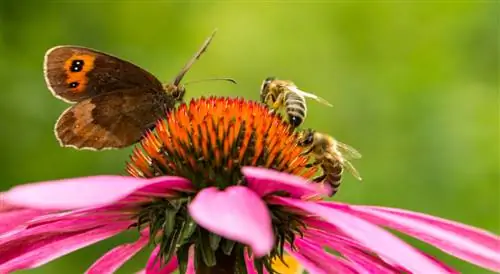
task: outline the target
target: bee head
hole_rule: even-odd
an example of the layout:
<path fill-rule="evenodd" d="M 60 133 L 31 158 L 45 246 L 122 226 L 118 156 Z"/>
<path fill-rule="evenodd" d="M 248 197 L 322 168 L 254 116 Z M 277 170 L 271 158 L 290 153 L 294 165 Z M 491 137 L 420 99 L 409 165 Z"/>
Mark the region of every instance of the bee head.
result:
<path fill-rule="evenodd" d="M 299 140 L 298 144 L 301 146 L 308 146 L 314 143 L 314 135 L 315 131 L 311 129 L 304 129 L 300 134 Z"/>
<path fill-rule="evenodd" d="M 275 77 L 267 77 L 263 82 L 260 91 L 261 101 L 264 101 L 264 98 L 268 91 L 269 87 L 269 85 L 277 78 Z"/>

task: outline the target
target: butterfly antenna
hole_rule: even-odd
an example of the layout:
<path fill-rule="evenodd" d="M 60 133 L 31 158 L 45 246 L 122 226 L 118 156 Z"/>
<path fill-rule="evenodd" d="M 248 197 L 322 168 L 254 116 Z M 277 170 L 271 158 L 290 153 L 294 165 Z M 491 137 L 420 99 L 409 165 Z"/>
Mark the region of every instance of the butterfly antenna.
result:
<path fill-rule="evenodd" d="M 217 31 L 217 29 L 215 29 L 212 33 L 205 41 L 201 48 L 196 53 L 188 62 L 182 69 L 178 75 L 176 77 L 173 82 L 173 85 L 177 86 L 178 85 L 179 85 L 184 76 L 190 68 L 194 63 L 195 61 L 199 59 L 201 55 L 205 52 L 211 42 Z"/>
<path fill-rule="evenodd" d="M 223 77 L 225 78 L 211 78 L 198 80 L 190 81 L 186 83 L 184 83 L 184 85 L 188 85 L 189 84 L 202 82 L 209 81 L 226 81 L 235 84 L 237 84 L 236 80 L 235 80 L 232 78 L 227 78 Z"/>

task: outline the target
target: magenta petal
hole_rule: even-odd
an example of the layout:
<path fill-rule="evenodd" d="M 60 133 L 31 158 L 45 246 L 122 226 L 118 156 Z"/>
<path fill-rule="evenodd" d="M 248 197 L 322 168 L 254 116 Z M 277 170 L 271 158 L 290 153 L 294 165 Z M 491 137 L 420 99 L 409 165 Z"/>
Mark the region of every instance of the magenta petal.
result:
<path fill-rule="evenodd" d="M 186 272 L 185 274 L 196 274 L 194 259 L 195 259 L 194 251 L 194 246 L 191 246 L 189 250 L 189 254 L 187 267 Z"/>
<path fill-rule="evenodd" d="M 308 229 L 306 232 L 306 236 L 308 240 L 318 244 L 322 247 L 327 247 L 340 253 L 355 265 L 352 266 L 362 273 L 368 271 L 368 273 L 376 273 L 380 274 L 399 273 L 398 265 L 394 267 L 369 252 L 367 252 L 365 248 L 353 240 L 340 235 L 336 235 L 336 234 L 314 229 Z"/>
<path fill-rule="evenodd" d="M 303 266 L 311 273 L 317 270 L 317 266 L 323 271 L 327 271 L 324 273 L 331 273 L 333 268 L 336 273 L 340 273 L 345 274 L 354 273 L 352 274 L 358 273 L 350 262 L 335 256 L 324 251 L 321 247 L 310 242 L 304 239 L 297 238 L 294 243 L 298 250 L 294 251 L 289 249 L 286 251 L 295 256 L 299 253 L 302 258 L 304 257 L 308 260 L 307 264 L 313 263 L 315 267 L 312 270 L 308 269 L 306 264 Z M 303 261 L 298 257 L 299 262 L 303 263 Z"/>
<path fill-rule="evenodd" d="M 158 257 L 158 253 L 160 248 L 158 245 L 153 251 L 150 256 L 146 265 L 145 272 L 143 273 L 148 274 L 166 274 L 173 273 L 178 267 L 177 257 L 172 257 L 170 261 L 165 265 L 162 266 L 160 261 Z"/>
<path fill-rule="evenodd" d="M 133 243 L 125 244 L 119 246 L 111 250 L 104 255 L 93 264 L 85 273 L 90 274 L 113 273 L 119 268 L 127 261 L 138 252 L 147 244 L 149 239 L 149 235 L 143 234 L 139 239 L 139 240 Z"/>
<path fill-rule="evenodd" d="M 325 184 L 312 183 L 301 177 L 285 173 L 280 172 L 270 169 L 246 166 L 242 168 L 242 172 L 244 175 L 249 187 L 250 188 L 262 197 L 268 194 L 278 191 L 284 191 L 290 194 L 294 198 L 318 196 L 326 196 L 331 194 L 331 189 Z"/>
<path fill-rule="evenodd" d="M 189 212 L 196 223 L 208 230 L 225 238 L 243 243 L 249 245 L 256 256 L 262 256 L 268 253 L 273 246 L 274 238 L 272 229 L 270 213 L 266 205 L 260 198 L 260 197 L 247 187 L 239 186 L 233 186 L 221 191 L 214 187 L 206 188 L 199 192 L 188 207 Z"/>
<path fill-rule="evenodd" d="M 390 233 L 364 220 L 351 215 L 339 209 L 331 208 L 315 203 L 280 197 L 274 197 L 272 200 L 278 204 L 290 206 L 300 209 L 320 217 L 325 221 L 335 226 L 345 234 L 366 246 L 366 248 L 375 252 L 389 259 L 395 263 L 413 272 L 420 273 L 447 273 L 446 269 L 424 256 L 418 251 Z"/>
<path fill-rule="evenodd" d="M 4 212 L 0 212 L 0 234 L 8 231 L 13 229 L 18 226 L 22 225 L 26 222 L 42 215 L 48 213 L 48 211 L 39 210 L 25 209 L 19 209 L 17 210 L 8 211 Z"/>
<path fill-rule="evenodd" d="M 74 209 L 86 207 L 96 207 L 110 204 L 126 197 L 134 192 L 155 184 L 160 183 L 171 185 L 190 184 L 187 180 L 177 177 L 159 177 L 151 180 L 122 176 L 94 176 L 92 177 L 86 177 L 45 182 L 22 185 L 15 187 L 4 193 L 2 197 L 10 204 L 26 207 L 41 209 Z"/>
<path fill-rule="evenodd" d="M 248 253 L 248 250 L 245 250 L 244 252 L 245 264 L 247 272 L 247 274 L 256 274 L 258 273 L 256 269 L 255 268 L 253 261 L 253 257 Z"/>
<path fill-rule="evenodd" d="M 96 216 L 87 216 L 76 219 L 66 219 L 35 225 L 33 227 L 27 226 L 12 230 L 7 233 L 0 234 L 0 255 L 6 250 L 4 246 L 16 241 L 23 241 L 23 239 L 28 237 L 33 238 L 37 237 L 41 238 L 45 235 L 52 235 L 56 233 L 60 233 L 77 231 L 81 231 L 103 226 L 108 224 L 111 222 L 119 222 L 118 218 L 103 218 Z M 1 261 L 2 256 L 0 256 L 0 260 Z"/>
<path fill-rule="evenodd" d="M 84 247 L 113 236 L 125 230 L 132 222 L 120 223 L 94 229 L 77 232 L 59 233 L 42 238 L 38 237 L 24 241 L 18 241 L 12 242 L 9 248 L 1 250 L 0 260 L 3 259 L 0 265 L 0 273 L 9 273 L 17 270 L 34 268 L 40 266 L 64 255 Z"/>
<path fill-rule="evenodd" d="M 353 211 L 357 215 L 374 223 L 388 227 L 405 233 L 435 246 L 452 255 L 490 270 L 500 272 L 500 237 L 479 229 L 462 224 L 439 218 L 423 214 L 403 210 L 377 207 L 352 206 L 348 208 Z"/>

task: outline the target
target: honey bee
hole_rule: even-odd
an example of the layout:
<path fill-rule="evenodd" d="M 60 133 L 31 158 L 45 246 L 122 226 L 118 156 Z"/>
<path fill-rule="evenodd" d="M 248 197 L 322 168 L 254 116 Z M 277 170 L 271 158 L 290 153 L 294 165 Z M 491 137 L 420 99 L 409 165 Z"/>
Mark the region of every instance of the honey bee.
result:
<path fill-rule="evenodd" d="M 298 146 L 307 147 L 307 150 L 302 153 L 304 155 L 309 154 L 315 156 L 315 161 L 305 166 L 310 167 L 320 165 L 323 172 L 323 174 L 313 179 L 313 181 L 329 184 L 332 188 L 332 196 L 336 193 L 340 185 L 342 173 L 344 169 L 348 170 L 357 180 L 362 180 L 361 176 L 351 163 L 349 160 L 361 158 L 361 154 L 355 149 L 346 144 L 340 142 L 330 136 L 311 129 L 307 129 L 300 132 Z"/>
<path fill-rule="evenodd" d="M 331 107 L 332 105 L 324 99 L 316 95 L 300 90 L 292 81 L 284 80 L 279 80 L 274 77 L 269 77 L 264 80 L 260 90 L 260 98 L 261 102 L 271 107 L 273 112 L 284 109 L 288 117 L 288 121 L 293 128 L 296 128 L 303 123 L 307 115 L 306 97 L 311 98 L 321 103 Z"/>

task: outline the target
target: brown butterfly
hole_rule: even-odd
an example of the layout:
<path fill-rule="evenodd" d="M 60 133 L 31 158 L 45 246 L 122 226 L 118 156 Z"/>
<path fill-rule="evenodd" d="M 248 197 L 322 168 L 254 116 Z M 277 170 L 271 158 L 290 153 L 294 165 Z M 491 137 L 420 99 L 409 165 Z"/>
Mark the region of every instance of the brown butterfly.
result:
<path fill-rule="evenodd" d="M 120 148 L 126 147 L 139 141 L 146 130 L 153 127 L 158 119 L 165 116 L 167 111 L 175 106 L 175 102 L 181 102 L 185 93 L 185 88 L 180 83 L 183 77 L 193 64 L 205 51 L 215 35 L 215 31 L 206 40 L 200 49 L 189 61 L 171 83 L 163 85 L 155 76 L 131 63 L 105 53 L 84 47 L 72 46 L 58 46 L 47 50 L 44 61 L 44 73 L 47 85 L 54 96 L 73 105 L 64 111 L 57 120 L 55 127 L 55 134 L 61 146 L 93 150 Z"/>

